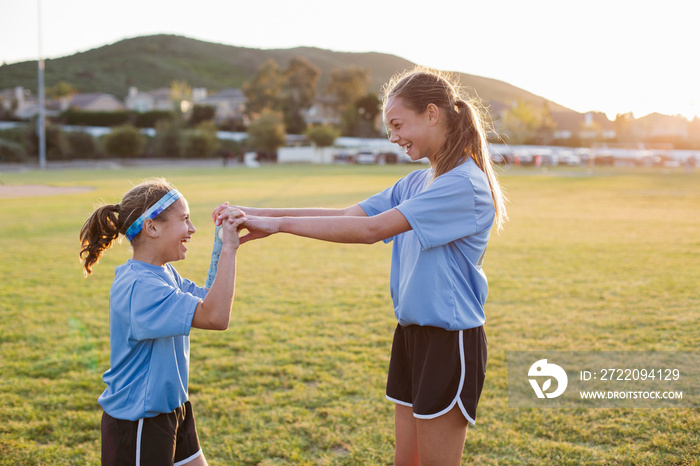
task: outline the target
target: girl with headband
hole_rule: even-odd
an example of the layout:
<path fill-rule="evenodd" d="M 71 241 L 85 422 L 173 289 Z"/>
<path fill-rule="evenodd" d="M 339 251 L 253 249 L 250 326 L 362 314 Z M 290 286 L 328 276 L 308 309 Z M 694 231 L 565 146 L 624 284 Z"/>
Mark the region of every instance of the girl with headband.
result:
<path fill-rule="evenodd" d="M 222 241 L 216 276 L 210 290 L 180 276 L 170 262 L 186 259 L 187 244 L 196 230 L 190 219 L 188 203 L 182 195 L 163 179 L 153 179 L 138 185 L 125 194 L 119 204 L 101 206 L 94 211 L 80 231 L 81 248 L 80 255 L 86 276 L 90 275 L 95 264 L 121 234 L 127 237 L 133 249 L 133 257 L 115 270 L 115 278 L 110 291 L 110 368 L 102 376 L 107 387 L 98 400 L 104 411 L 101 423 L 103 465 L 130 464 L 207 465 L 198 440 L 192 406 L 188 400 L 189 336 L 192 327 L 211 330 L 225 330 L 229 323 L 235 288 L 236 254 L 240 243 L 237 230 L 243 219 L 243 212 L 233 208 L 223 208 Z"/>
<path fill-rule="evenodd" d="M 417 69 L 395 77 L 384 89 L 383 115 L 390 132 L 389 140 L 401 147 L 413 161 L 427 157 L 429 168 L 414 171 L 381 192 L 345 209 L 273 209 L 240 207 L 247 214 L 243 226 L 250 232 L 241 238 L 243 242 L 281 232 L 338 243 L 356 243 L 393 242 L 390 287 L 397 321 L 388 372 L 386 397 L 395 404 L 395 464 L 460 465 L 468 424 L 475 424 L 477 405 L 484 382 L 487 354 L 484 306 L 488 292 L 488 283 L 482 265 L 492 227 L 499 231 L 507 217 L 504 196 L 494 171 L 486 143 L 486 133 L 478 108 L 448 79 L 436 71 Z M 225 213 L 228 206 L 221 206 L 214 211 L 214 218 Z"/>

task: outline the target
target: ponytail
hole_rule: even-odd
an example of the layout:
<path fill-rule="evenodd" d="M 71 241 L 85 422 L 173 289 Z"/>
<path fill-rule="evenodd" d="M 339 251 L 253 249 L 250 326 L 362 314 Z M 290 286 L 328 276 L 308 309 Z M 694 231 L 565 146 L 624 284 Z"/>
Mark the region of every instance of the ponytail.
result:
<path fill-rule="evenodd" d="M 447 132 L 445 141 L 441 151 L 433 157 L 433 178 L 437 177 L 464 163 L 468 158 L 472 158 L 480 169 L 484 172 L 488 180 L 495 208 L 495 225 L 498 232 L 502 231 L 503 225 L 508 218 L 505 204 L 506 200 L 494 170 L 487 144 L 485 123 L 480 110 L 475 102 L 461 96 L 461 91 L 439 72 L 420 68 L 395 76 L 384 89 L 384 108 L 389 98 L 400 97 L 407 106 L 419 114 L 423 114 L 431 103 L 440 108 L 446 118 Z"/>
<path fill-rule="evenodd" d="M 96 209 L 83 225 L 80 232 L 81 249 L 78 256 L 83 263 L 84 273 L 86 277 L 92 274 L 92 267 L 100 260 L 105 250 L 111 247 L 120 234 L 126 235 L 128 229 L 139 217 L 164 196 L 175 188 L 164 179 L 155 177 L 136 186 L 126 193 L 119 204 L 109 205 L 104 205 Z M 158 219 L 164 220 L 170 209 L 170 205 L 161 212 L 156 214 Z M 130 240 L 133 245 L 140 237 L 140 229 Z"/>
<path fill-rule="evenodd" d="M 119 204 L 114 205 L 104 205 L 95 210 L 82 227 L 80 233 L 81 248 L 79 256 L 83 263 L 85 277 L 92 274 L 92 266 L 99 261 L 105 250 L 112 246 L 114 242 L 123 228 L 123 222 L 120 222 L 119 212 L 120 208 Z"/>
<path fill-rule="evenodd" d="M 485 174 L 489 183 L 494 204 L 495 212 L 495 221 L 496 230 L 499 234 L 508 218 L 505 204 L 506 199 L 495 172 L 489 151 L 486 136 L 486 125 L 482 112 L 474 103 L 458 98 L 454 106 L 456 115 L 454 127 L 448 135 L 444 147 L 445 159 L 450 160 L 449 154 L 462 153 L 461 161 L 443 172 L 448 171 L 465 160 L 465 155 L 470 156 Z M 457 159 L 456 155 L 451 160 Z"/>

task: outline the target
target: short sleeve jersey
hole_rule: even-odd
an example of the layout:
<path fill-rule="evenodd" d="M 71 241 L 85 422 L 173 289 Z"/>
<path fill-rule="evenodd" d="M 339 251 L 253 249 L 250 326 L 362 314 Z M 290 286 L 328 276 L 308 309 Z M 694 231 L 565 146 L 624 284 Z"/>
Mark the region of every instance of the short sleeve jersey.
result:
<path fill-rule="evenodd" d="M 206 295 L 209 290 L 197 286 L 192 281 L 182 278 L 170 264 L 161 267 L 134 260 L 130 260 L 115 269 L 115 277 L 110 294 L 110 368 L 103 374 L 103 381 L 108 385 L 97 401 L 109 415 L 118 419 L 135 420 L 173 411 L 188 399 L 189 347 L 189 336 L 192 321 L 197 305 Z"/>
<path fill-rule="evenodd" d="M 481 266 L 496 213 L 487 177 L 473 160 L 469 160 L 433 180 L 431 169 L 417 170 L 398 181 L 395 185 L 359 203 L 367 215 L 372 216 L 396 208 L 403 214 L 411 226 L 411 230 L 384 241 L 393 241 L 390 287 L 395 313 L 400 325 L 434 326 L 450 330 L 460 330 L 482 326 L 485 322 L 484 306 L 488 292 L 488 282 Z"/>

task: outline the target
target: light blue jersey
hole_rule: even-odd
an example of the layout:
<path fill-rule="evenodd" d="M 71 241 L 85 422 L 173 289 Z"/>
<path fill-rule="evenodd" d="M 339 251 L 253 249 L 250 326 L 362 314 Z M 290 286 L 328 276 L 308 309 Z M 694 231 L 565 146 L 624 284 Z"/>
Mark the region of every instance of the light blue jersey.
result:
<path fill-rule="evenodd" d="M 111 417 L 132 421 L 171 412 L 188 400 L 189 347 L 189 335 L 192 321 L 197 305 L 207 295 L 207 290 L 180 276 L 172 265 L 155 266 L 133 259 L 115 269 L 115 277 L 110 294 L 110 369 L 105 372 L 103 379 L 107 387 L 97 401 Z"/>
<path fill-rule="evenodd" d="M 494 204 L 486 175 L 480 170 L 473 160 L 469 160 L 432 181 L 432 169 L 414 171 L 400 180 L 393 186 L 359 203 L 367 215 L 373 216 L 396 207 L 405 217 L 413 229 L 384 241 L 393 241 L 390 288 L 396 316 L 400 325 L 434 326 L 450 330 L 461 330 L 478 327 L 485 323 L 484 306 L 488 292 L 487 278 L 482 270 L 483 259 L 495 215 Z"/>

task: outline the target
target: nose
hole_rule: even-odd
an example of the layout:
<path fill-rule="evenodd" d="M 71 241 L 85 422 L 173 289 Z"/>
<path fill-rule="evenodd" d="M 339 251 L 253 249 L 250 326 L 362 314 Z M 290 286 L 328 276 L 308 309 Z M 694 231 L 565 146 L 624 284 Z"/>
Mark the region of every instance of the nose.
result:
<path fill-rule="evenodd" d="M 188 221 L 188 232 L 189 230 L 190 234 L 194 234 L 196 231 L 196 229 L 194 225 L 191 221 Z"/>
<path fill-rule="evenodd" d="M 399 138 L 393 131 L 390 133 L 389 140 L 392 143 L 397 143 L 399 139 Z"/>

